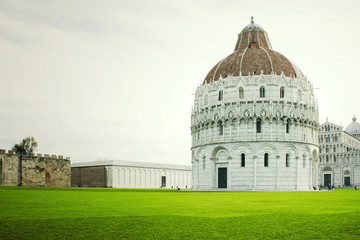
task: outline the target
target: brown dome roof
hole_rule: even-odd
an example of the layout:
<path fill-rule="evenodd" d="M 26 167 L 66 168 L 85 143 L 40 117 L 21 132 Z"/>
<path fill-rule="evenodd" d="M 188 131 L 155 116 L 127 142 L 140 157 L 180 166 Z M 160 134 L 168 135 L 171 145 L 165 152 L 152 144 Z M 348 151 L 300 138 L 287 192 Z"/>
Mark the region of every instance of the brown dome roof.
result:
<path fill-rule="evenodd" d="M 268 74 L 274 74 L 281 75 L 282 73 L 286 76 L 300 77 L 304 77 L 301 71 L 289 60 L 281 54 L 273 50 L 272 49 L 271 45 L 266 32 L 259 25 L 255 24 L 252 19 L 250 24 L 245 27 L 238 36 L 238 38 L 234 52 L 215 65 L 210 71 L 204 80 L 203 84 L 218 80 L 221 75 L 224 78 L 228 76 L 238 76 L 241 74 L 242 76 L 253 75 Z"/>

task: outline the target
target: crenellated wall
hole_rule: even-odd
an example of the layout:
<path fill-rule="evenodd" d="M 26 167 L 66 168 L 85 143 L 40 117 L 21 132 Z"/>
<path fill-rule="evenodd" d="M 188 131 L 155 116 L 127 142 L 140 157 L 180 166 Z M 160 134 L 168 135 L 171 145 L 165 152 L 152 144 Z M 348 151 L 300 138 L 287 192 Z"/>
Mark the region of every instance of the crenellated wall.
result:
<path fill-rule="evenodd" d="M 15 154 L 10 149 L 6 154 L 6 150 L 0 150 L 0 185 L 7 186 L 32 186 L 55 187 L 70 187 L 71 179 L 70 158 L 64 159 L 62 155 L 56 156 L 58 155 L 38 154 L 35 156 L 20 156 Z"/>

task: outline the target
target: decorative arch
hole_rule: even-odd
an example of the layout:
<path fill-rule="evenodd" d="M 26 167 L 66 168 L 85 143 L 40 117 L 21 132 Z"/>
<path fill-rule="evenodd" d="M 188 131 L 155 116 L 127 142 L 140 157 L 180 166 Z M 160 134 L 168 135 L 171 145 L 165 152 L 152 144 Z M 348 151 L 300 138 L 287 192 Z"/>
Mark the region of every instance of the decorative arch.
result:
<path fill-rule="evenodd" d="M 261 156 L 266 152 L 269 153 L 270 157 L 271 155 L 275 156 L 279 156 L 279 152 L 277 148 L 272 144 L 268 143 L 266 143 L 262 144 L 258 149 L 257 148 L 256 155 Z"/>
<path fill-rule="evenodd" d="M 195 159 L 199 159 L 202 158 L 200 157 L 204 155 L 204 156 L 208 157 L 207 151 L 205 147 L 200 147 L 197 151 L 194 156 L 197 158 Z"/>
<path fill-rule="evenodd" d="M 306 156 L 310 157 L 311 150 L 306 144 L 301 150 L 302 153 L 308 155 Z"/>
<path fill-rule="evenodd" d="M 323 172 L 329 171 L 333 171 L 333 169 L 331 167 L 327 166 L 328 167 L 324 167 Z"/>
<path fill-rule="evenodd" d="M 286 144 L 282 149 L 282 151 L 284 151 L 288 153 L 292 156 L 299 156 L 298 150 L 294 145 L 290 144 Z"/>
<path fill-rule="evenodd" d="M 228 157 L 228 151 L 225 147 L 221 146 L 216 146 L 218 147 L 215 147 L 211 154 L 212 158 L 217 158 L 219 153 L 221 152 L 225 152 Z"/>
<path fill-rule="evenodd" d="M 244 143 L 240 143 L 235 146 L 230 150 L 231 156 L 237 156 L 241 154 L 241 153 L 245 153 L 247 155 L 252 154 L 250 155 L 254 155 L 255 153 L 254 149 L 249 145 L 251 144 Z"/>

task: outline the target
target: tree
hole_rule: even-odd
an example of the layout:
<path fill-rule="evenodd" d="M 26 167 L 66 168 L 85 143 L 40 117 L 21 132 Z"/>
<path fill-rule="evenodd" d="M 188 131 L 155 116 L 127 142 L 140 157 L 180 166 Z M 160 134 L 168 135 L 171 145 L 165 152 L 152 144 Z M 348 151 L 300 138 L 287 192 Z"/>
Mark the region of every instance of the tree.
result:
<path fill-rule="evenodd" d="M 23 139 L 19 144 L 15 144 L 12 148 L 12 149 L 16 154 L 23 155 L 32 155 L 35 150 L 36 152 L 38 144 L 32 136 L 30 136 L 28 137 Z"/>

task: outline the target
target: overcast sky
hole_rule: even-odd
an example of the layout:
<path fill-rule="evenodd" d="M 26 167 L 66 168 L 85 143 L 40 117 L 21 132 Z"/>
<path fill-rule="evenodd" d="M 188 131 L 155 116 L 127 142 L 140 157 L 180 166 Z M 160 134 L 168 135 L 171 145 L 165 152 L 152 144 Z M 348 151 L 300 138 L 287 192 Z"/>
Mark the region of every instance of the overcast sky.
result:
<path fill-rule="evenodd" d="M 133 0 L 123 1 L 62 0 L 56 1 L 14 0 L 0 1 L 0 148 L 9 149 L 26 136 L 34 136 L 39 144 L 38 153 L 60 154 L 71 157 L 72 162 L 90 161 L 109 159 L 185 164 L 191 164 L 191 153 L 190 116 L 196 87 L 201 84 L 210 69 L 221 59 L 232 53 L 239 33 L 253 15 L 255 22 L 263 27 L 267 32 L 273 48 L 287 57 L 297 65 L 314 85 L 320 111 L 320 123 L 324 123 L 327 116 L 331 122 L 347 127 L 354 114 L 360 119 L 360 82 L 359 78 L 360 34 L 360 1 L 315 1 L 311 0 L 293 1 L 235 1 L 230 0 L 208 1 Z"/>

